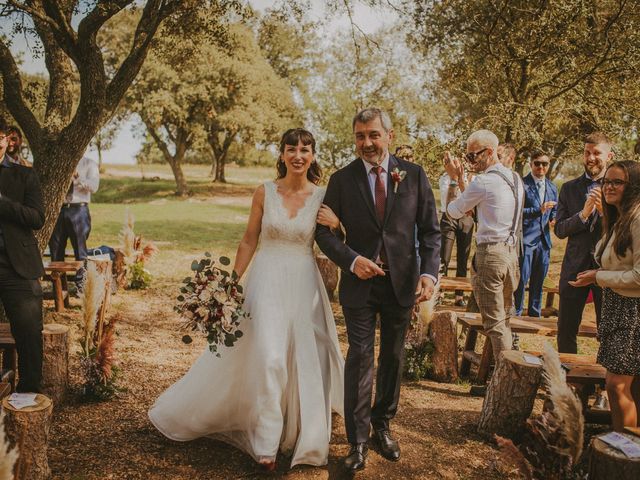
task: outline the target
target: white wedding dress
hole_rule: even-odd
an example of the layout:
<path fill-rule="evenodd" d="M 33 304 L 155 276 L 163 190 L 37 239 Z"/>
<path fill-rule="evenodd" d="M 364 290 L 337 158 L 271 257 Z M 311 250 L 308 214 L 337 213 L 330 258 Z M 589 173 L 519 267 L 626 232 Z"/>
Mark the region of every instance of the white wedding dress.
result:
<path fill-rule="evenodd" d="M 312 251 L 317 214 L 324 195 L 324 189 L 318 187 L 294 217 L 290 219 L 274 182 L 265 183 L 265 196 L 260 243 L 245 283 L 245 307 L 251 317 L 239 326 L 245 335 L 232 348 L 220 348 L 220 359 L 206 349 L 186 374 L 159 397 L 149 412 L 149 418 L 158 430 L 173 440 L 184 441 L 206 436 L 222 440 L 243 450 L 256 460 L 274 460 L 279 449 L 291 457 L 291 464 L 325 465 L 328 460 L 332 410 L 343 414 L 343 363 L 330 304 Z"/>

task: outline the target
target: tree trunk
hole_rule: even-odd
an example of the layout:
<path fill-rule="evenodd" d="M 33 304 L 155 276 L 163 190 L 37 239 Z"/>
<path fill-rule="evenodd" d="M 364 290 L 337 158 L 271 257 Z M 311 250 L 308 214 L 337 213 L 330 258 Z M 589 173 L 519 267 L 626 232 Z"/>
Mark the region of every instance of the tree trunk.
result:
<path fill-rule="evenodd" d="M 504 351 L 495 369 L 487 388 L 478 427 L 478 432 L 491 438 L 496 434 L 508 438 L 514 438 L 523 430 L 526 420 L 530 416 L 537 391 L 541 380 L 542 366 L 527 363 L 524 359 L 524 354 L 519 351 Z"/>
<path fill-rule="evenodd" d="M 315 258 L 319 271 L 320 271 L 325 288 L 330 299 L 333 300 L 335 290 L 338 284 L 339 275 L 337 266 L 323 254 L 318 254 Z"/>
<path fill-rule="evenodd" d="M 44 347 L 43 370 L 43 390 L 53 401 L 54 405 L 59 406 L 64 400 L 68 387 L 68 369 L 69 347 L 68 343 L 69 333 L 69 327 L 58 324 L 45 324 L 43 330 L 43 343 Z"/>
<path fill-rule="evenodd" d="M 219 159 L 216 165 L 216 172 L 214 180 L 214 182 L 226 183 L 225 172 L 225 163 L 224 159 Z"/>
<path fill-rule="evenodd" d="M 176 183 L 176 196 L 184 196 L 188 195 L 188 187 L 186 181 L 180 162 L 173 160 L 175 161 L 169 162 L 169 163 L 175 179 Z"/>
<path fill-rule="evenodd" d="M 17 410 L 9 404 L 7 396 L 2 402 L 2 406 L 7 415 L 6 420 L 6 432 L 12 446 L 17 444 L 19 451 L 19 456 L 15 470 L 15 480 L 45 480 L 51 478 L 51 471 L 49 467 L 47 453 L 51 416 L 53 405 L 50 399 L 44 395 L 37 394 L 36 399 L 37 405 Z"/>
<path fill-rule="evenodd" d="M 640 459 L 630 459 L 625 454 L 596 437 L 592 440 L 591 445 L 589 463 L 589 480 L 636 480 L 640 478 Z M 640 445 L 640 439 L 634 435 L 626 434 L 622 434 L 628 439 Z"/>
<path fill-rule="evenodd" d="M 434 314 L 429 326 L 429 337 L 435 348 L 431 359 L 433 366 L 432 372 L 430 376 L 435 380 L 441 382 L 455 382 L 458 378 L 458 353 L 457 330 L 457 318 L 454 312 L 442 311 Z"/>

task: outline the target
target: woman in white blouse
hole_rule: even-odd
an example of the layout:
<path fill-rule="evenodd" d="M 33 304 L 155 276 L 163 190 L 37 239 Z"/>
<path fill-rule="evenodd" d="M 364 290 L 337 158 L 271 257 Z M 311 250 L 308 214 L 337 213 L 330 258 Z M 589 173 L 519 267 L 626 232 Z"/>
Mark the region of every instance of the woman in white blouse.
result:
<path fill-rule="evenodd" d="M 574 286 L 583 286 L 595 283 L 603 288 L 603 299 L 601 319 L 598 326 L 600 345 L 597 361 L 607 369 L 606 388 L 610 400 L 613 429 L 621 432 L 625 426 L 637 427 L 640 416 L 640 163 L 631 161 L 619 161 L 609 166 L 602 181 L 601 211 L 603 218 L 603 237 L 596 248 L 596 259 L 602 268 L 580 272 L 575 282 L 568 282 Z"/>

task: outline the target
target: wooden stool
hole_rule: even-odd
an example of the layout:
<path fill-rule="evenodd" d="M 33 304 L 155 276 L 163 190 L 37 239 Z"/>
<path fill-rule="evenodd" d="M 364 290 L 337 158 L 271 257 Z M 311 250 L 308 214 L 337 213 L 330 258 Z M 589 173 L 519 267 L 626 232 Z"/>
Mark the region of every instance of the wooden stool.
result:
<path fill-rule="evenodd" d="M 636 480 L 640 478 L 640 458 L 632 459 L 628 458 L 624 453 L 595 437 L 591 443 L 589 463 L 589 480 Z M 623 433 L 625 437 L 639 445 L 640 445 L 640 439 L 634 435 Z"/>
<path fill-rule="evenodd" d="M 44 280 L 50 280 L 52 284 L 52 295 L 55 305 L 56 312 L 61 312 L 70 306 L 69 299 L 67 279 L 67 274 L 71 273 L 75 275 L 84 265 L 84 261 L 75 261 L 53 262 L 44 262 L 45 275 Z M 50 295 L 45 295 L 44 299 L 51 299 Z"/>
<path fill-rule="evenodd" d="M 18 445 L 19 455 L 15 471 L 15 480 L 43 480 L 51 478 L 51 471 L 49 467 L 47 453 L 51 416 L 53 405 L 50 399 L 44 395 L 37 393 L 36 398 L 37 405 L 18 410 L 11 406 L 6 396 L 1 403 L 6 415 L 6 429 L 11 445 Z"/>
<path fill-rule="evenodd" d="M 44 324 L 43 333 L 43 376 L 42 383 L 44 392 L 51 398 L 56 406 L 60 405 L 64 400 L 68 388 L 69 356 L 69 348 L 68 341 L 70 328 L 61 324 Z"/>

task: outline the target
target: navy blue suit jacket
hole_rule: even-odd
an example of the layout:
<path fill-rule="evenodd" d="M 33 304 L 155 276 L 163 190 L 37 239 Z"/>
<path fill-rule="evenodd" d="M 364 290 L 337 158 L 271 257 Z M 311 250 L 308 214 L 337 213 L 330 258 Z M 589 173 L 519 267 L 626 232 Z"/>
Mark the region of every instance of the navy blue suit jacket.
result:
<path fill-rule="evenodd" d="M 541 204 L 536 184 L 531 172 L 523 178 L 524 186 L 525 198 L 523 218 L 523 241 L 525 248 L 535 246 L 542 242 L 547 249 L 551 249 L 552 245 L 550 234 L 550 221 L 556 218 L 557 205 L 543 214 L 541 212 Z M 556 187 L 549 179 L 545 179 L 545 194 L 544 201 L 558 201 L 558 192 Z"/>
<path fill-rule="evenodd" d="M 373 280 L 361 280 L 350 271 L 351 264 L 359 254 L 374 261 L 384 244 L 390 271 L 391 283 L 399 304 L 404 307 L 411 307 L 415 301 L 415 290 L 420 274 L 430 274 L 437 279 L 440 260 L 439 254 L 441 239 L 435 199 L 423 168 L 390 155 L 389 170 L 396 168 L 406 172 L 406 177 L 399 184 L 396 193 L 391 175 L 387 176 L 387 195 L 384 221 L 380 222 L 377 217 L 365 167 L 359 158 L 333 174 L 329 180 L 324 201 L 337 215 L 345 231 L 345 239 L 339 238 L 326 227 L 318 224 L 315 238 L 321 250 L 342 269 L 339 290 L 340 302 L 343 306 L 356 308 L 366 306 Z M 416 252 L 416 234 L 419 246 Z"/>

